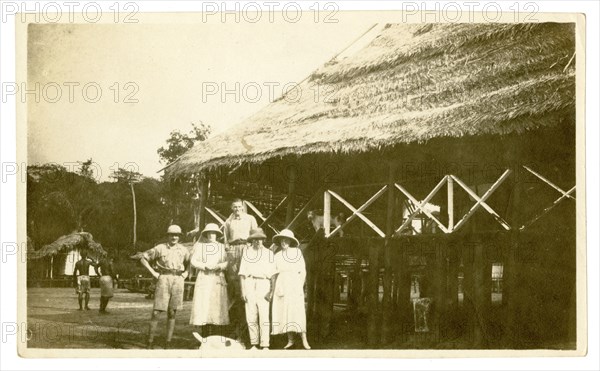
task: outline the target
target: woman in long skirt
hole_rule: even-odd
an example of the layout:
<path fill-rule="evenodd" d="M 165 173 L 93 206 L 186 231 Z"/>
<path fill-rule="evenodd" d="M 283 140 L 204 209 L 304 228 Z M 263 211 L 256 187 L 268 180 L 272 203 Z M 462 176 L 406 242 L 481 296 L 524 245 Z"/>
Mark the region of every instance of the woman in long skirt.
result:
<path fill-rule="evenodd" d="M 227 286 L 224 273 L 227 267 L 227 262 L 225 246 L 217 241 L 217 236 L 222 234 L 217 225 L 209 222 L 201 233 L 201 238 L 194 246 L 190 262 L 192 266 L 198 270 L 195 286 L 191 313 L 190 324 L 201 327 L 202 336 L 206 337 L 214 332 L 214 325 L 224 326 L 229 324 Z"/>
<path fill-rule="evenodd" d="M 306 275 L 305 262 L 301 250 L 297 248 L 299 244 L 292 231 L 285 229 L 273 237 L 273 242 L 279 245 L 282 249 L 274 255 L 277 275 L 275 281 L 274 289 L 270 294 L 272 301 L 272 334 L 275 335 L 287 333 L 288 342 L 284 349 L 290 349 L 294 344 L 295 335 L 300 334 L 304 349 L 310 349 L 307 339 L 305 303 L 304 298 L 304 286 Z"/>

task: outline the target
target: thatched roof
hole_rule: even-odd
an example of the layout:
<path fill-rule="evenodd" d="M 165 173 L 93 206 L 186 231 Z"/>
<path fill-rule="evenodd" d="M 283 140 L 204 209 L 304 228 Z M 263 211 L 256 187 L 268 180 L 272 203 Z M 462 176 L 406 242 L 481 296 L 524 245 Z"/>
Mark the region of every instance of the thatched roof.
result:
<path fill-rule="evenodd" d="M 94 254 L 100 256 L 106 256 L 107 252 L 102 248 L 101 244 L 93 240 L 93 236 L 87 232 L 75 232 L 68 235 L 61 236 L 55 241 L 42 247 L 41 249 L 30 254 L 32 259 L 37 259 L 57 254 L 65 251 L 69 251 L 79 246 L 82 247 L 87 245 L 88 249 Z"/>
<path fill-rule="evenodd" d="M 210 168 L 262 162 L 270 158 L 287 155 L 326 152 L 342 153 L 368 151 L 403 143 L 422 142 L 439 137 L 458 137 L 471 135 L 519 133 L 540 128 L 575 123 L 575 24 L 537 23 L 533 24 L 408 24 L 388 25 L 363 49 L 343 59 L 334 59 L 316 71 L 299 87 L 224 133 L 200 143 L 167 168 L 168 176 L 194 173 Z"/>

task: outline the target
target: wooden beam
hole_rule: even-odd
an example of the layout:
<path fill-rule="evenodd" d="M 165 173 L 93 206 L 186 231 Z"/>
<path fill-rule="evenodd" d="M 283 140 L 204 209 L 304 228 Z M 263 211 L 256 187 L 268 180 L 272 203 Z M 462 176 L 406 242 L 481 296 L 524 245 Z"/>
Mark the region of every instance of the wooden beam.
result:
<path fill-rule="evenodd" d="M 330 190 L 328 192 L 337 199 L 345 206 L 352 211 L 354 216 L 355 215 L 361 219 L 372 229 L 381 237 L 384 238 L 386 234 L 380 229 L 371 221 L 367 217 L 363 215 L 355 208 L 349 203 L 336 193 Z M 372 202 L 374 201 L 373 197 L 375 197 L 375 199 L 384 192 L 387 187 L 388 186 L 384 186 L 378 193 L 369 200 Z M 329 214 L 325 214 L 324 217 Z"/>
<path fill-rule="evenodd" d="M 292 229 L 301 218 L 303 214 L 307 211 L 308 211 L 308 207 L 321 196 L 321 192 L 323 192 L 323 188 L 319 188 L 319 189 L 313 196 L 302 208 L 294 218 L 286 227 L 286 229 Z"/>
<path fill-rule="evenodd" d="M 567 197 L 571 197 L 569 195 L 576 190 L 576 186 L 573 186 L 570 190 L 565 193 L 560 197 L 553 202 L 553 204 L 547 207 L 539 214 L 531 220 L 518 229 L 523 230 L 528 227 L 535 223 L 538 220 L 549 212 L 555 207 L 564 199 Z"/>
<path fill-rule="evenodd" d="M 417 201 L 406 189 L 398 184 L 395 184 L 396 188 L 400 190 L 418 209 L 411 213 L 407 219 L 395 232 L 396 234 L 400 232 L 408 226 L 419 212 L 418 210 L 422 211 L 429 217 L 436 222 L 445 233 L 449 233 L 448 232 L 447 228 L 428 211 L 425 210 L 424 207 L 435 195 L 439 191 L 443 185 L 447 180 L 445 176 L 434 188 L 422 202 Z"/>
<path fill-rule="evenodd" d="M 503 303 L 506 303 L 506 329 L 510 339 L 512 339 L 511 347 L 515 348 L 519 348 L 520 341 L 519 318 L 518 319 L 519 307 L 517 301 L 519 296 L 518 291 L 520 287 L 519 282 L 519 263 L 516 257 L 520 247 L 519 230 L 513 229 L 510 235 L 510 244 L 503 273 L 503 288 L 502 297 Z M 514 182 L 509 204 L 509 210 L 510 220 L 513 225 L 518 225 L 519 219 L 520 204 L 521 206 L 524 185 L 522 181 L 516 180 Z M 519 152 L 513 154 L 515 157 L 521 154 Z"/>
<path fill-rule="evenodd" d="M 489 212 L 496 220 L 499 223 L 507 230 L 511 229 L 510 225 L 502 218 L 488 205 L 485 202 L 492 194 L 504 181 L 512 172 L 510 169 L 507 169 L 500 177 L 485 193 L 481 198 L 456 176 L 452 175 L 451 176 L 470 196 L 476 200 L 476 203 L 471 208 L 455 226 L 453 230 L 457 230 L 466 223 L 466 222 L 480 206 Z"/>
<path fill-rule="evenodd" d="M 259 225 L 261 228 L 270 221 L 272 220 L 275 214 L 281 207 L 284 204 L 288 197 L 286 195 L 275 208 L 271 213 L 269 216 L 267 216 L 265 220 L 261 223 Z"/>
<path fill-rule="evenodd" d="M 199 186 L 200 186 L 200 193 L 199 210 L 198 225 L 194 226 L 199 229 L 203 228 L 206 223 L 206 218 L 205 211 L 208 200 L 208 196 L 210 191 L 210 182 L 208 176 L 208 174 L 204 174 L 204 175 L 201 179 Z"/>
<path fill-rule="evenodd" d="M 385 344 L 391 341 L 393 328 L 391 319 L 392 315 L 392 273 L 391 250 L 391 239 L 393 235 L 396 206 L 396 195 L 394 191 L 395 177 L 396 168 L 395 163 L 390 163 L 389 168 L 388 183 L 387 187 L 388 193 L 386 223 L 386 235 L 384 247 L 384 266 L 383 289 L 383 296 L 382 309 L 383 313 L 382 328 L 382 342 Z"/>
<path fill-rule="evenodd" d="M 249 201 L 244 201 L 244 204 L 248 207 L 258 216 L 262 223 L 266 221 L 266 219 L 260 211 Z M 279 233 L 279 230 L 278 230 L 270 224 L 267 224 L 268 227 L 272 229 L 275 233 Z"/>
<path fill-rule="evenodd" d="M 378 330 L 379 317 L 381 313 L 379 303 L 379 257 L 383 241 L 375 241 L 371 240 L 368 242 L 369 260 L 369 271 L 368 284 L 366 288 L 368 297 L 367 339 L 369 345 L 374 346 L 378 344 L 381 338 L 381 334 Z"/>
<path fill-rule="evenodd" d="M 564 196 L 569 198 L 575 201 L 575 197 L 570 196 L 569 194 L 571 191 L 566 192 L 564 191 L 559 187 L 554 184 L 550 181 L 528 167 L 524 165 L 523 166 L 524 168 L 544 182 L 556 190 Z"/>
<path fill-rule="evenodd" d="M 329 238 L 330 234 L 331 218 L 331 196 L 328 190 L 324 190 L 324 209 L 323 222 L 324 234 L 326 238 Z"/>
<path fill-rule="evenodd" d="M 473 338 L 474 346 L 481 350 L 486 344 L 485 327 L 486 311 L 485 313 L 486 301 L 491 300 L 490 295 L 489 286 L 485 284 L 491 280 L 491 275 L 487 277 L 486 261 L 484 258 L 484 243 L 478 238 L 470 243 L 473 249 L 472 282 L 473 283 L 471 296 L 473 307 L 473 317 L 474 325 Z"/>
<path fill-rule="evenodd" d="M 330 233 L 330 237 L 334 235 L 341 230 L 360 214 L 363 211 L 375 201 L 385 192 L 388 186 L 384 186 L 374 195 L 362 205 L 357 209 L 355 209 L 350 217 L 343 223 L 337 227 Z"/>
<path fill-rule="evenodd" d="M 447 195 L 448 229 L 449 232 L 452 232 L 454 228 L 454 181 L 451 176 L 447 176 Z"/>
<path fill-rule="evenodd" d="M 288 186 L 288 194 L 287 196 L 288 200 L 286 214 L 285 225 L 289 224 L 294 218 L 295 198 L 296 178 L 297 176 L 296 167 L 291 165 L 290 170 Z"/>
<path fill-rule="evenodd" d="M 216 219 L 221 226 L 221 228 L 223 228 L 225 224 L 225 219 L 220 216 L 217 212 L 208 207 L 205 207 L 205 210 L 212 216 Z"/>

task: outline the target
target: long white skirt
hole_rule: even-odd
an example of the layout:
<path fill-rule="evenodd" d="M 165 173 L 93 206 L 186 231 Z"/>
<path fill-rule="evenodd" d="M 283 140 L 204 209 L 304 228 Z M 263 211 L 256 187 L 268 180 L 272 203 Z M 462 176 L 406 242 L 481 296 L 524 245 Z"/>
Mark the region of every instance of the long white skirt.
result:
<path fill-rule="evenodd" d="M 289 332 L 306 332 L 306 317 L 303 286 L 304 280 L 297 272 L 281 272 L 277 278 L 274 291 L 272 311 L 272 335 L 283 334 Z"/>
<path fill-rule="evenodd" d="M 218 274 L 206 274 L 199 272 L 195 285 L 193 301 L 191 312 L 190 324 L 200 326 L 209 324 L 220 325 L 229 325 L 227 289 L 227 285 L 224 277 L 222 273 Z"/>

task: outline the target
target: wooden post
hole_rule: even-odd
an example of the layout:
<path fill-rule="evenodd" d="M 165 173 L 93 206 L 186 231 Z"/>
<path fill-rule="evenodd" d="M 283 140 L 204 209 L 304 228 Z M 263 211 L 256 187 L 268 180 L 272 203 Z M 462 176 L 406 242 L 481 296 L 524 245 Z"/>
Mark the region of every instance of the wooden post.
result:
<path fill-rule="evenodd" d="M 294 218 L 295 204 L 295 193 L 297 172 L 295 166 L 291 166 L 288 174 L 289 178 L 288 183 L 288 187 L 287 206 L 285 224 L 286 226 L 290 224 Z"/>
<path fill-rule="evenodd" d="M 451 233 L 454 227 L 454 181 L 452 177 L 448 175 L 447 178 L 447 195 L 448 217 L 448 229 L 450 233 Z"/>
<path fill-rule="evenodd" d="M 324 202 L 323 211 L 324 213 L 323 218 L 323 222 L 324 234 L 326 238 L 328 238 L 330 234 L 331 218 L 331 196 L 328 190 L 326 189 L 325 188 L 324 195 Z"/>
<path fill-rule="evenodd" d="M 199 228 L 199 232 L 205 226 L 206 222 L 206 208 L 208 200 L 208 195 L 210 188 L 210 186 L 208 174 L 204 174 L 201 181 L 200 190 L 199 214 L 198 223 L 200 224 L 195 227 Z"/>
<path fill-rule="evenodd" d="M 133 216 L 133 245 L 134 249 L 136 247 L 137 239 L 137 215 L 136 200 L 134 188 L 134 182 L 132 181 L 131 180 L 130 185 L 132 196 Z"/>
<path fill-rule="evenodd" d="M 472 277 L 473 289 L 472 297 L 473 303 L 473 320 L 475 324 L 473 336 L 474 345 L 476 349 L 482 349 L 485 345 L 485 327 L 485 314 L 486 300 L 490 300 L 490 292 L 484 288 L 488 287 L 485 283 L 491 280 L 491 277 L 486 277 L 485 273 L 486 271 L 485 266 L 486 262 L 484 258 L 484 243 L 478 238 L 476 238 L 473 244 L 474 251 L 473 268 L 473 279 Z M 478 223 L 472 223 L 475 225 Z"/>
<path fill-rule="evenodd" d="M 350 312 L 357 312 L 360 306 L 361 288 L 362 288 L 361 279 L 362 265 L 361 267 L 362 259 L 362 255 L 359 249 L 354 248 L 354 255 L 356 259 L 353 270 L 349 275 L 348 296 L 348 308 Z"/>
<path fill-rule="evenodd" d="M 367 287 L 368 293 L 368 306 L 367 335 L 368 344 L 372 346 L 378 344 L 381 337 L 379 331 L 378 321 L 379 317 L 379 256 L 384 240 L 367 240 L 369 251 L 369 283 Z"/>
<path fill-rule="evenodd" d="M 443 324 L 442 322 L 444 319 L 442 315 L 445 309 L 445 297 L 444 293 L 446 278 L 446 274 L 444 253 L 447 248 L 447 239 L 446 238 L 437 241 L 433 241 L 434 244 L 435 258 L 433 274 L 434 284 L 433 312 L 430 314 L 434 328 L 432 329 L 434 337 L 438 343 L 445 340 L 441 339 L 442 331 L 440 331 Z"/>
<path fill-rule="evenodd" d="M 518 330 L 518 320 L 517 316 L 518 306 L 516 302 L 517 297 L 516 293 L 518 285 L 518 273 L 516 256 L 519 252 L 519 237 L 520 231 L 517 227 L 511 231 L 510 242 L 506 262 L 503 273 L 503 302 L 505 302 L 507 331 L 509 335 L 510 341 L 509 346 L 516 347 L 520 345 L 520 338 Z M 519 220 L 519 208 L 521 201 L 521 195 L 523 191 L 523 180 L 517 176 L 513 180 L 513 188 L 509 203 L 510 220 L 513 225 L 521 225 L 522 220 Z"/>
<path fill-rule="evenodd" d="M 388 189 L 388 198 L 386 224 L 386 235 L 384 243 L 384 261 L 385 267 L 383 285 L 383 300 L 382 305 L 383 309 L 382 332 L 382 342 L 385 344 L 391 340 L 390 336 L 393 332 L 392 325 L 392 281 L 391 240 L 394 233 L 395 207 L 395 176 L 396 164 L 392 162 L 389 166 Z"/>

